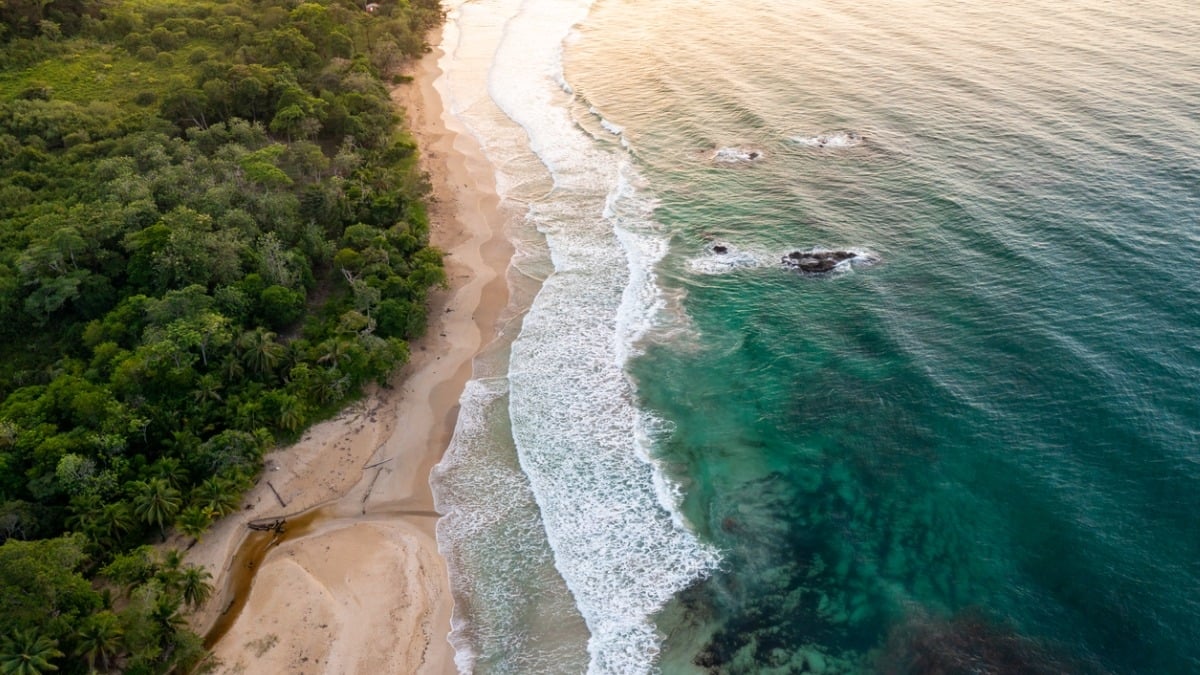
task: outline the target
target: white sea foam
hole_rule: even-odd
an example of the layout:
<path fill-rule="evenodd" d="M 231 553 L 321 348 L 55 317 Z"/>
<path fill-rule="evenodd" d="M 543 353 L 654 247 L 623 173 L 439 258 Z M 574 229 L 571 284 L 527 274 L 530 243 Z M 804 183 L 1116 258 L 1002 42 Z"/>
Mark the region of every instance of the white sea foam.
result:
<path fill-rule="evenodd" d="M 614 135 L 621 135 L 624 131 L 624 127 L 614 123 L 604 118 L 601 118 L 601 126 Z"/>
<path fill-rule="evenodd" d="M 546 236 L 555 271 L 545 281 L 524 320 L 520 337 L 513 344 L 510 365 L 510 418 L 520 460 L 536 498 L 558 568 L 591 632 L 589 673 L 649 673 L 660 641 L 650 618 L 673 595 L 713 569 L 719 557 L 672 518 L 673 492 L 651 464 L 651 422 L 636 409 L 633 386 L 623 370 L 636 342 L 647 332 L 663 303 L 652 269 L 666 251 L 666 240 L 648 222 L 650 207 L 637 190 L 636 173 L 624 154 L 602 150 L 574 124 L 569 111 L 571 89 L 561 74 L 562 41 L 588 12 L 590 0 L 525 0 L 506 24 L 489 79 L 490 96 L 528 135 L 529 143 L 554 178 L 554 191 L 531 207 L 528 217 Z"/>
<path fill-rule="evenodd" d="M 712 161 L 720 163 L 747 163 L 761 160 L 765 158 L 765 153 L 761 150 L 755 148 L 733 147 L 723 147 L 716 150 L 711 157 Z"/>
<path fill-rule="evenodd" d="M 864 142 L 862 135 L 854 131 L 840 130 L 834 130 L 811 136 L 800 136 L 792 138 L 796 143 L 811 147 L 834 149 L 841 149 L 859 146 Z"/>
<path fill-rule="evenodd" d="M 583 672 L 589 659 L 586 649 L 588 632 L 572 597 L 556 569 L 538 507 L 511 442 L 503 354 L 493 361 L 476 358 L 473 381 L 468 382 L 461 398 L 456 432 L 433 478 L 437 509 L 446 515 L 438 524 L 438 546 L 448 563 L 455 600 L 451 637 L 459 672 L 523 673 L 564 671 Z M 487 97 L 488 69 L 479 65 L 489 63 L 510 18 L 519 12 L 522 0 L 499 0 L 482 4 L 470 0 L 449 6 L 442 42 L 441 75 L 434 84 L 444 104 L 446 125 L 476 140 L 489 160 L 505 212 L 523 215 L 536 207 L 553 187 L 542 161 L 531 152 L 526 133 Z M 551 272 L 543 237 L 513 220 L 508 226 L 515 248 L 512 282 L 520 284 L 518 274 L 540 280 Z M 489 166 L 472 164 L 473 169 L 491 170 Z"/>
<path fill-rule="evenodd" d="M 443 120 L 452 128 L 476 141 L 493 166 L 502 169 L 493 173 L 498 194 L 510 202 L 525 203 L 543 196 L 550 186 L 542 162 L 530 151 L 525 133 L 497 107 L 488 95 L 488 70 L 478 65 L 490 61 L 497 45 L 502 38 L 505 22 L 519 10 L 521 0 L 502 0 L 487 3 L 453 0 L 447 5 L 448 17 L 443 27 L 442 48 L 445 54 L 439 62 L 442 73 L 433 84 L 444 106 Z"/>
<path fill-rule="evenodd" d="M 587 632 L 567 590 L 555 571 L 536 503 L 511 447 L 506 444 L 508 382 L 502 377 L 468 381 L 461 398 L 461 409 L 452 442 L 433 473 L 437 510 L 444 514 L 437 524 L 439 549 L 455 582 L 456 609 L 449 638 L 456 650 L 455 661 L 460 673 L 478 672 L 482 663 L 488 672 L 511 673 L 583 671 L 588 660 L 583 644 Z"/>
<path fill-rule="evenodd" d="M 589 112 L 597 118 L 602 128 L 614 135 L 621 135 L 624 131 L 624 127 L 609 120 L 603 116 L 599 109 L 593 106 L 589 108 Z"/>
<path fill-rule="evenodd" d="M 657 315 L 662 311 L 665 301 L 658 287 L 652 269 L 667 253 L 667 243 L 664 238 L 637 234 L 617 226 L 615 233 L 629 260 L 629 277 L 616 318 L 613 348 L 616 366 L 621 369 L 627 364 L 639 342 L 655 324 Z"/>
<path fill-rule="evenodd" d="M 742 269 L 771 266 L 777 263 L 779 258 L 771 253 L 759 251 L 744 251 L 731 244 L 722 242 L 709 247 L 706 254 L 689 260 L 689 268 L 696 273 L 708 275 L 714 275 L 723 274 Z"/>

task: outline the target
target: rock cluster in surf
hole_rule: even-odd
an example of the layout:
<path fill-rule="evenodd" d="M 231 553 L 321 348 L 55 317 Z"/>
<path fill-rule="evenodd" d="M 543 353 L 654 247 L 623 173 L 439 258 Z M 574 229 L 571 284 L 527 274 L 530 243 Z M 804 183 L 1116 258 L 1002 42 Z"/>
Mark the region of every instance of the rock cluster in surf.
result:
<path fill-rule="evenodd" d="M 860 249 L 834 249 L 814 248 L 787 252 L 780 257 L 778 253 L 743 251 L 727 241 L 710 241 L 706 248 L 708 255 L 691 261 L 692 269 L 707 274 L 719 274 L 743 268 L 754 268 L 779 266 L 805 275 L 820 276 L 850 271 L 851 267 L 870 265 L 879 261 L 879 255 Z"/>
<path fill-rule="evenodd" d="M 781 262 L 784 267 L 795 270 L 801 273 L 814 275 L 827 274 L 854 264 L 869 264 L 877 261 L 876 257 L 872 255 L 849 250 L 831 250 L 812 249 L 804 251 L 793 251 L 781 257 Z"/>

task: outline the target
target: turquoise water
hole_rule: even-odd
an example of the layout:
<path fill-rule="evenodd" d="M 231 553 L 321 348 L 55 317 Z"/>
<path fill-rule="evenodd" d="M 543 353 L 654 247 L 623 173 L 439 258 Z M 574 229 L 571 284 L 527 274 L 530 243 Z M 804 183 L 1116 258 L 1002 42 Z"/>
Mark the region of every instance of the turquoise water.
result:
<path fill-rule="evenodd" d="M 583 106 L 618 127 L 658 205 L 653 217 L 671 244 L 657 271 L 676 317 L 630 365 L 642 406 L 673 426 L 654 452 L 683 490 L 682 510 L 699 537 L 724 554 L 719 571 L 681 593 L 661 615 L 664 673 L 704 668 L 723 673 L 820 671 L 949 672 L 1083 672 L 1200 673 L 1200 57 L 1200 7 L 1192 3 L 982 3 L 692 2 L 598 2 L 566 54 L 566 76 Z M 772 264 L 786 252 L 815 246 L 865 249 L 879 256 L 879 264 L 825 277 L 805 277 Z M 810 141 L 841 131 L 863 143 L 839 148 Z"/>
<path fill-rule="evenodd" d="M 541 288 L 467 390 L 456 439 L 439 473 L 440 543 L 451 564 L 459 667 L 465 672 L 718 673 L 1200 673 L 1200 46 L 1200 4 L 1177 2 L 1005 2 L 772 0 L 483 0 L 451 4 L 443 98 L 495 165 L 519 253 L 512 278 Z M 805 276 L 778 264 L 788 252 L 813 248 L 852 249 L 875 264 L 846 264 L 827 276 Z"/>

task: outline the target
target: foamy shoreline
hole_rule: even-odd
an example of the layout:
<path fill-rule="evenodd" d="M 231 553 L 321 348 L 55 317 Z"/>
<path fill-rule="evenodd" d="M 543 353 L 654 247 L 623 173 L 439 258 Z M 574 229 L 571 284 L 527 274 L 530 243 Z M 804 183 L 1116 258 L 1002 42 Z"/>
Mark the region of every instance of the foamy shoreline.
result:
<path fill-rule="evenodd" d="M 393 388 L 372 390 L 362 403 L 311 429 L 297 445 L 270 454 L 261 483 L 246 496 L 244 511 L 219 523 L 188 555 L 188 562 L 209 567 L 219 588 L 192 620 L 193 628 L 206 633 L 232 601 L 227 581 L 240 561 L 236 556 L 249 520 L 295 513 L 322 506 L 312 528 L 270 549 L 257 570 L 244 609 L 212 649 L 222 665 L 215 672 L 455 673 L 454 651 L 448 641 L 452 603 L 445 564 L 436 546 L 434 504 L 428 478 L 451 439 L 463 386 L 470 376 L 472 359 L 494 336 L 509 298 L 505 273 L 513 252 L 503 230 L 492 168 L 472 140 L 444 124 L 442 103 L 434 87 L 442 51 L 436 48 L 408 70 L 414 80 L 393 90 L 392 99 L 405 110 L 434 188 L 430 214 L 433 243 L 445 251 L 449 289 L 433 294 L 427 335 L 412 344 L 412 359 L 393 380 Z M 430 35 L 430 44 L 440 44 L 440 30 Z"/>

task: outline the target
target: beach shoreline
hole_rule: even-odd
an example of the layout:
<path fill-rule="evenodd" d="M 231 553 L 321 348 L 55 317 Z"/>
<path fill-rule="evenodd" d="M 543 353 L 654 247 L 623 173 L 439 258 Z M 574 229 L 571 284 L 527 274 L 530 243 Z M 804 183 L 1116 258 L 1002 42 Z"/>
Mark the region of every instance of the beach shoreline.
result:
<path fill-rule="evenodd" d="M 461 392 L 472 371 L 472 360 L 497 334 L 509 302 L 506 273 L 512 254 L 496 192 L 493 169 L 472 137 L 448 125 L 434 83 L 440 74 L 440 28 L 430 34 L 431 52 L 405 70 L 412 80 L 393 88 L 392 99 L 404 112 L 432 186 L 429 210 L 432 243 L 444 251 L 448 288 L 432 293 L 427 335 L 411 343 L 411 360 L 394 376 L 390 387 L 374 387 L 336 418 L 313 426 L 297 444 L 269 454 L 261 480 L 244 498 L 242 511 L 218 523 L 187 555 L 188 563 L 207 566 L 217 586 L 212 598 L 190 619 L 194 629 L 206 635 L 241 593 L 240 611 L 211 646 L 220 664 L 215 672 L 455 673 L 454 650 L 447 639 L 453 605 L 445 563 L 438 552 L 435 531 L 437 517 L 429 477 L 453 435 Z M 241 551 L 249 521 L 314 511 L 312 522 L 273 543 L 258 563 Z M 254 579 L 248 590 L 237 578 Z"/>

